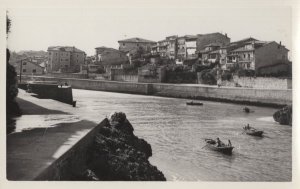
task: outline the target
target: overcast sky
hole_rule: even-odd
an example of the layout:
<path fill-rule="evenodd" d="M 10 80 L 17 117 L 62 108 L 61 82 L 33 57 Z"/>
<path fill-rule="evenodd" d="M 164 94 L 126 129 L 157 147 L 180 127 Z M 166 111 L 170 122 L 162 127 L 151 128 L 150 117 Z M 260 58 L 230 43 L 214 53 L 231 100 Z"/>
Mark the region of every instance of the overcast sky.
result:
<path fill-rule="evenodd" d="M 209 7 L 209 8 L 178 7 L 144 8 L 102 8 L 73 8 L 47 9 L 43 8 L 35 9 L 8 9 L 12 23 L 11 32 L 8 38 L 8 46 L 12 51 L 29 50 L 42 50 L 47 51 L 47 46 L 75 46 L 90 55 L 95 54 L 95 47 L 104 46 L 118 48 L 118 40 L 134 37 L 138 37 L 156 41 L 161 40 L 170 35 L 200 34 L 217 32 L 226 33 L 233 41 L 245 38 L 250 36 L 265 41 L 281 41 L 290 51 L 292 47 L 291 24 L 291 9 L 287 7 L 253 7 L 245 8 L 231 6 L 215 8 Z"/>

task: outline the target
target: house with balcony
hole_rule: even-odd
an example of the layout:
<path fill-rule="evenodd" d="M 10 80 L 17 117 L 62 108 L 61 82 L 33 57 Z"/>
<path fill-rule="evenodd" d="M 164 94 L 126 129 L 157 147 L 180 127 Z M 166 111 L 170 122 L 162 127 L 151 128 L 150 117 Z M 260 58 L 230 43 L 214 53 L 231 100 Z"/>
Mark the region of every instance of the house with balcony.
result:
<path fill-rule="evenodd" d="M 189 35 L 188 37 L 187 35 L 185 39 L 186 43 L 186 59 L 190 60 L 193 59 L 197 59 L 198 57 L 198 55 L 196 51 L 197 49 L 197 36 L 195 36 Z"/>
<path fill-rule="evenodd" d="M 212 63 L 218 63 L 220 59 L 220 48 L 222 44 L 218 43 L 211 43 L 207 45 L 206 45 L 204 49 L 200 51 L 199 52 L 198 54 L 201 60 L 201 63 L 204 65 L 208 65 Z"/>
<path fill-rule="evenodd" d="M 257 41 L 259 40 L 250 37 L 248 38 L 247 38 L 233 42 L 230 43 L 224 46 L 220 47 L 220 65 L 222 70 L 228 70 L 234 67 L 234 63 L 236 63 L 237 62 L 236 53 L 230 52 L 233 51 L 235 49 L 242 47 L 246 44 L 250 42 Z"/>
<path fill-rule="evenodd" d="M 197 53 L 196 52 L 197 46 L 196 48 L 197 40 L 197 36 L 193 35 L 186 35 L 177 38 L 177 59 L 180 61 L 182 61 L 190 59 L 194 59 L 198 57 Z"/>
<path fill-rule="evenodd" d="M 161 58 L 162 57 L 167 57 L 168 42 L 167 40 L 160 40 L 162 41 L 158 41 L 157 46 L 158 52 Z"/>
<path fill-rule="evenodd" d="M 168 43 L 167 50 L 167 56 L 168 58 L 173 60 L 177 58 L 177 40 L 178 36 L 176 35 L 172 35 L 174 36 L 170 36 L 166 37 L 167 45 Z"/>
<path fill-rule="evenodd" d="M 284 68 L 288 72 L 288 62 L 289 64 L 288 55 L 289 50 L 285 48 L 282 44 L 274 41 L 268 42 L 255 40 L 255 41 L 246 42 L 243 46 L 235 49 L 229 52 L 227 56 L 227 60 L 226 64 L 231 64 L 235 65 L 239 68 L 245 70 L 253 70 L 257 74 L 263 74 L 264 72 L 273 73 L 278 72 L 277 67 Z"/>

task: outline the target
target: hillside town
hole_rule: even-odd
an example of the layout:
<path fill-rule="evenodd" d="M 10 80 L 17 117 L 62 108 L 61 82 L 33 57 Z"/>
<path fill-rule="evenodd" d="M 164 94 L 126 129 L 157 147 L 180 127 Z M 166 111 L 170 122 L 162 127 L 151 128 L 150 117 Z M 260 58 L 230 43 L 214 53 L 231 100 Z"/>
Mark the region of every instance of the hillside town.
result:
<path fill-rule="evenodd" d="M 213 2 L 211 9 L 206 8 L 201 2 L 195 6 L 188 2 L 182 2 L 182 8 L 167 3 L 167 8 L 144 2 L 139 7 L 137 1 L 132 2 L 132 8 L 128 7 L 131 1 L 126 1 L 121 9 L 114 4 L 110 9 L 101 2 L 100 7 L 74 9 L 12 8 L 6 16 L 7 41 L 6 54 L 6 123 L 6 182 L 21 181 L 179 181 L 206 182 L 280 182 L 290 184 L 294 179 L 293 135 L 297 119 L 293 118 L 293 100 L 295 89 L 292 71 L 292 61 L 296 62 L 291 46 L 292 10 L 285 7 L 277 8 L 237 7 L 236 2 L 227 7 L 223 3 L 219 10 Z"/>
<path fill-rule="evenodd" d="M 11 59 L 10 63 L 15 66 L 17 73 L 23 75 L 45 75 L 57 77 L 80 78 L 89 79 L 134 82 L 159 83 L 177 83 L 206 84 L 222 86 L 251 87 L 259 86 L 253 82 L 253 78 L 284 78 L 291 79 L 292 64 L 288 57 L 289 50 L 280 42 L 272 41 L 264 41 L 250 37 L 232 42 L 228 34 L 216 33 L 178 36 L 177 35 L 169 36 L 157 42 L 137 37 L 133 38 L 118 40 L 119 49 L 112 48 L 103 46 L 99 47 L 95 47 L 95 55 L 91 56 L 87 56 L 85 52 L 73 46 L 52 46 L 48 47 L 47 52 L 42 51 L 38 52 L 31 51 L 16 53 L 12 53 Z M 240 77 L 247 78 L 252 78 L 252 82 L 240 82 Z M 283 87 L 290 88 L 292 82 Z M 264 89 L 267 86 L 259 84 Z"/>

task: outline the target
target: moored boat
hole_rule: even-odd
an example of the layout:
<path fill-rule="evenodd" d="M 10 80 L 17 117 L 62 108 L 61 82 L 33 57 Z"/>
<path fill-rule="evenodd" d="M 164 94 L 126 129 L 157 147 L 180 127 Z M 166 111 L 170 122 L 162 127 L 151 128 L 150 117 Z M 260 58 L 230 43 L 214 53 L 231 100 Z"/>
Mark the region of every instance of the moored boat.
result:
<path fill-rule="evenodd" d="M 200 102 L 196 102 L 190 101 L 191 102 L 186 102 L 186 105 L 202 105 L 204 104 Z"/>
<path fill-rule="evenodd" d="M 223 145 L 223 142 L 221 146 L 217 146 L 217 142 L 215 140 L 211 139 L 205 139 L 206 145 L 206 147 L 214 151 L 216 151 L 226 154 L 232 154 L 232 151 L 234 147 L 232 145 L 231 147 L 231 142 L 230 145 L 225 145 L 224 143 Z"/>

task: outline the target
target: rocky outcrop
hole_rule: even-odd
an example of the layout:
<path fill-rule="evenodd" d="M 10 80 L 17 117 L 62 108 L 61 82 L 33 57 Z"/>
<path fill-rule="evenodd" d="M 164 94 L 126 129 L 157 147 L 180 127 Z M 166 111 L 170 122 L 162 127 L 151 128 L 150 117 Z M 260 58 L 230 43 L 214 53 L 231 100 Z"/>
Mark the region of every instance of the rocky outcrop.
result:
<path fill-rule="evenodd" d="M 279 110 L 273 114 L 273 117 L 276 122 L 278 122 L 283 125 L 292 125 L 292 106 L 290 105 L 288 106 L 286 106 L 280 110 Z"/>
<path fill-rule="evenodd" d="M 148 159 L 152 154 L 151 146 L 144 140 L 137 137 L 133 134 L 134 129 L 127 119 L 125 113 L 113 113 L 108 120 L 106 125 L 102 127 L 96 136 L 94 143 L 90 151 L 90 156 L 87 165 L 88 169 L 84 174 L 85 180 L 94 180 L 117 181 L 165 181 L 166 179 L 161 171 L 158 170 L 155 166 L 151 165 Z"/>

